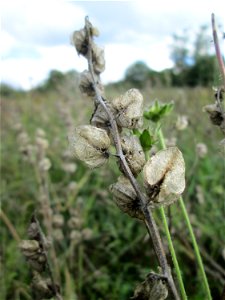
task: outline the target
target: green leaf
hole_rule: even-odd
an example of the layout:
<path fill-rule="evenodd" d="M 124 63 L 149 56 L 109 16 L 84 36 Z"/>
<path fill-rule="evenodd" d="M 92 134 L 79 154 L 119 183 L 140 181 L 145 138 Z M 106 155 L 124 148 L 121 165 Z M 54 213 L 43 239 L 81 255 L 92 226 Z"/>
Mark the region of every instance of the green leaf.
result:
<path fill-rule="evenodd" d="M 145 111 L 143 116 L 148 120 L 150 120 L 154 122 L 157 122 L 162 118 L 168 114 L 172 111 L 174 105 L 173 102 L 172 102 L 165 104 L 161 104 L 157 101 L 155 101 L 155 102 L 148 111 Z"/>
<path fill-rule="evenodd" d="M 145 129 L 140 136 L 140 142 L 144 152 L 149 151 L 154 143 L 153 139 L 148 130 L 146 129 Z"/>

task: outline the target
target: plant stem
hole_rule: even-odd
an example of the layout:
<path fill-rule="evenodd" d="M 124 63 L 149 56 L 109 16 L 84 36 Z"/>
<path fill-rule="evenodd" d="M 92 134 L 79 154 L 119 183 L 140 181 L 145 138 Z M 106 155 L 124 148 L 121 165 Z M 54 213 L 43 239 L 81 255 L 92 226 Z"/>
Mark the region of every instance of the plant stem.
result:
<path fill-rule="evenodd" d="M 217 34 L 216 24 L 215 21 L 215 17 L 214 13 L 212 13 L 211 18 L 212 28 L 214 44 L 217 58 L 218 62 L 222 77 L 223 81 L 224 88 L 225 90 L 225 68 L 223 60 L 220 49 L 219 42 Z"/>
<path fill-rule="evenodd" d="M 13 237 L 17 242 L 18 244 L 21 240 L 20 237 L 17 232 L 16 229 L 7 216 L 3 211 L 1 208 L 0 213 L 0 217 L 3 221 L 9 230 Z"/>
<path fill-rule="evenodd" d="M 200 271 L 200 272 L 205 289 L 207 297 L 207 299 L 212 300 L 211 293 L 209 287 L 209 286 L 205 272 L 201 256 L 199 249 L 194 233 L 188 214 L 188 213 L 184 204 L 184 202 L 182 197 L 181 196 L 178 200 L 184 218 L 190 235 L 194 250 L 196 258 Z M 162 130 L 160 129 L 159 128 L 158 134 L 159 138 L 162 148 L 166 149 L 165 141 Z"/>
<path fill-rule="evenodd" d="M 168 243 L 169 248 L 173 262 L 178 282 L 179 285 L 182 298 L 182 299 L 187 300 L 187 295 L 185 290 L 183 281 L 180 268 L 178 262 L 172 240 L 168 226 L 165 210 L 164 209 L 162 205 L 159 209 L 161 217 L 163 222 L 164 228 Z M 158 132 L 158 136 L 160 141 L 161 147 L 166 150 L 166 146 L 165 141 L 162 134 L 162 130 L 159 128 Z"/>
<path fill-rule="evenodd" d="M 173 262 L 177 279 L 180 289 L 182 299 L 187 300 L 187 295 L 185 290 L 183 281 L 180 269 L 176 255 L 172 240 L 168 226 L 168 225 L 164 208 L 161 206 L 159 209 L 161 217 L 163 222 L 164 228 L 168 243 L 169 248 Z"/>
<path fill-rule="evenodd" d="M 85 19 L 85 24 L 86 32 L 88 40 L 88 47 L 87 58 L 89 71 L 91 75 L 92 79 L 93 89 L 94 89 L 97 103 L 101 104 L 108 116 L 110 125 L 110 131 L 113 139 L 117 154 L 120 160 L 120 162 L 126 176 L 130 181 L 134 189 L 141 204 L 142 209 L 145 219 L 145 223 L 152 240 L 155 252 L 162 270 L 164 276 L 167 278 L 168 284 L 175 299 L 180 299 L 168 264 L 164 249 L 157 225 L 154 220 L 152 213 L 150 209 L 147 205 L 147 201 L 131 171 L 128 165 L 123 153 L 118 129 L 117 124 L 114 117 L 98 89 L 95 81 L 94 74 L 92 59 L 92 38 L 90 35 L 90 24 L 87 16 Z"/>

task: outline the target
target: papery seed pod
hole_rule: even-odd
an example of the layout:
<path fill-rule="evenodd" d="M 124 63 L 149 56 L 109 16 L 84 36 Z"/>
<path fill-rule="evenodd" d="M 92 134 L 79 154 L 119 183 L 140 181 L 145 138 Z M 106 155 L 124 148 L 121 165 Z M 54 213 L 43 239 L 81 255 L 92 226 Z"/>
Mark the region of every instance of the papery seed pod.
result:
<path fill-rule="evenodd" d="M 36 240 L 38 241 L 40 237 L 40 235 L 38 225 L 36 222 L 31 222 L 28 228 L 27 233 L 29 238 L 32 239 Z"/>
<path fill-rule="evenodd" d="M 90 121 L 92 125 L 105 130 L 108 132 L 110 126 L 109 119 L 108 115 L 105 110 L 102 106 L 101 104 L 97 104 L 97 105 L 93 114 Z M 110 111 L 111 111 L 113 115 L 115 112 L 110 103 L 109 102 L 105 102 L 106 105 Z"/>
<path fill-rule="evenodd" d="M 61 242 L 64 238 L 64 236 L 61 228 L 57 228 L 52 231 L 53 237 L 53 239 L 59 242 Z"/>
<path fill-rule="evenodd" d="M 83 240 L 90 240 L 93 236 L 93 232 L 90 228 L 86 228 L 82 230 L 82 236 Z"/>
<path fill-rule="evenodd" d="M 181 131 L 182 130 L 186 129 L 188 125 L 188 120 L 187 116 L 183 115 L 179 116 L 178 117 L 176 123 L 176 129 Z"/>
<path fill-rule="evenodd" d="M 77 165 L 75 163 L 67 162 L 62 164 L 62 168 L 65 172 L 70 173 L 74 173 L 76 171 L 77 167 Z"/>
<path fill-rule="evenodd" d="M 82 238 L 82 233 L 80 231 L 76 230 L 72 230 L 70 234 L 70 240 L 73 241 L 74 244 L 77 244 L 81 242 Z"/>
<path fill-rule="evenodd" d="M 128 214 L 132 217 L 134 217 L 142 220 L 144 218 L 139 201 L 138 201 L 136 193 L 130 182 L 126 177 L 122 176 L 121 175 L 118 179 L 117 183 L 111 185 L 110 187 L 110 191 L 111 191 L 113 195 L 113 199 L 119 208 L 124 212 Z"/>
<path fill-rule="evenodd" d="M 47 141 L 45 138 L 38 136 L 36 136 L 35 141 L 36 146 L 37 144 L 38 149 L 44 150 L 43 151 L 48 149 L 49 145 L 48 139 Z"/>
<path fill-rule="evenodd" d="M 107 151 L 110 145 L 110 139 L 105 130 L 101 129 L 91 125 L 83 125 L 76 128 L 73 134 L 69 136 L 69 139 L 71 150 L 74 153 L 75 157 L 81 160 L 88 166 L 91 168 L 98 167 L 104 164 L 107 160 L 109 156 Z"/>
<path fill-rule="evenodd" d="M 82 227 L 83 221 L 84 220 L 79 217 L 74 216 L 72 217 L 68 220 L 68 224 L 67 222 L 69 228 L 73 229 L 77 229 Z"/>
<path fill-rule="evenodd" d="M 64 223 L 64 219 L 63 215 L 59 214 L 54 214 L 56 215 L 53 215 L 52 219 L 52 223 L 55 228 L 60 228 L 62 227 Z"/>
<path fill-rule="evenodd" d="M 31 268 L 36 271 L 41 273 L 42 272 L 46 269 L 46 261 L 42 261 L 43 259 L 41 258 L 41 262 L 40 260 L 39 262 L 39 257 L 41 257 L 43 256 L 41 255 L 42 256 L 28 258 L 28 260 L 27 260 Z"/>
<path fill-rule="evenodd" d="M 55 296 L 55 291 L 53 287 L 50 279 L 46 279 L 42 278 L 40 274 L 37 271 L 33 277 L 31 286 L 33 291 L 34 296 L 36 300 L 46 299 L 50 299 Z"/>
<path fill-rule="evenodd" d="M 22 240 L 19 245 L 20 248 L 22 252 L 27 254 L 28 253 L 34 254 L 36 252 L 40 249 L 40 246 L 38 241 L 34 240 Z"/>
<path fill-rule="evenodd" d="M 80 90 L 83 94 L 88 96 L 93 97 L 95 96 L 95 91 L 93 87 L 93 80 L 91 75 L 89 71 L 85 70 L 80 74 L 79 85 Z M 104 91 L 104 88 L 102 84 L 101 83 L 99 76 L 95 75 L 94 74 L 94 78 L 96 85 L 102 95 Z"/>
<path fill-rule="evenodd" d="M 222 112 L 220 108 L 219 108 L 217 104 L 212 104 L 208 105 L 207 104 L 204 108 L 203 106 L 203 111 L 208 113 L 211 121 L 213 125 L 221 126 L 222 122 L 224 121 L 225 117 Z"/>
<path fill-rule="evenodd" d="M 72 44 L 74 45 L 76 49 L 78 54 L 80 54 L 84 56 L 86 56 L 88 51 L 88 39 L 86 35 L 86 31 L 84 27 L 83 29 L 82 29 L 78 31 L 74 31 L 72 35 L 71 40 Z"/>
<path fill-rule="evenodd" d="M 143 150 L 137 137 L 135 136 L 123 136 L 122 138 L 121 136 L 121 141 L 122 149 L 128 164 L 134 176 L 138 175 L 142 170 L 145 164 L 145 156 Z M 122 167 L 121 170 L 122 172 Z"/>
<path fill-rule="evenodd" d="M 41 128 L 37 128 L 35 133 L 36 137 L 43 138 L 45 138 L 46 135 L 45 131 Z"/>
<path fill-rule="evenodd" d="M 207 155 L 208 151 L 208 149 L 206 145 L 207 144 L 202 143 L 198 143 L 197 145 L 196 143 L 196 152 L 199 158 L 203 158 Z"/>
<path fill-rule="evenodd" d="M 165 280 L 160 278 L 160 275 L 153 273 L 149 273 L 151 274 L 148 274 L 144 282 L 143 282 L 137 286 L 135 290 L 134 295 L 131 299 L 136 300 L 162 300 L 167 299 L 168 294 L 168 290 L 167 285 Z"/>
<path fill-rule="evenodd" d="M 105 69 L 105 65 L 104 50 L 98 46 L 94 43 L 92 43 L 92 57 L 93 67 L 96 74 L 98 74 L 102 73 Z"/>
<path fill-rule="evenodd" d="M 154 207 L 162 205 L 168 205 L 172 203 L 177 200 L 184 190 L 185 186 L 185 165 L 183 157 L 181 151 L 176 147 L 171 147 L 164 150 L 159 151 L 158 153 L 149 159 L 144 168 L 143 173 L 146 190 L 149 196 L 149 204 Z"/>
<path fill-rule="evenodd" d="M 141 93 L 136 89 L 130 89 L 123 95 L 119 97 L 112 100 L 112 104 L 113 108 L 117 111 L 116 119 L 119 126 L 126 128 L 131 128 L 129 129 L 137 128 L 141 126 L 143 121 L 142 119 L 143 113 L 143 97 Z"/>
<path fill-rule="evenodd" d="M 38 166 L 40 171 L 44 172 L 48 171 L 51 167 L 51 162 L 48 158 L 44 158 L 39 162 Z"/>
<path fill-rule="evenodd" d="M 27 133 L 22 131 L 22 133 L 21 131 L 17 138 L 17 140 L 19 144 L 19 145 L 24 146 L 28 144 L 30 139 L 29 138 L 28 134 Z"/>

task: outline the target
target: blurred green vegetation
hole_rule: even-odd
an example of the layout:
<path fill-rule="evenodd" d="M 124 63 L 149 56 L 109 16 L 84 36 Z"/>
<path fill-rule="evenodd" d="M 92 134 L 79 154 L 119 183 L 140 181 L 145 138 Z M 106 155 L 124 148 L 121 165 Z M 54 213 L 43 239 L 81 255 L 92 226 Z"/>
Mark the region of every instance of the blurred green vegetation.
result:
<path fill-rule="evenodd" d="M 39 189 L 33 167 L 23 157 L 19 150 L 16 126 L 19 122 L 33 144 L 36 128 L 43 128 L 50 145 L 47 154 L 52 164 L 48 176 L 51 204 L 54 214 L 61 214 L 65 221 L 62 229 L 64 238 L 60 241 L 53 240 L 60 268 L 60 284 L 64 299 L 73 300 L 127 299 L 132 296 L 136 284 L 140 283 L 151 270 L 156 270 L 157 264 L 152 246 L 146 234 L 145 226 L 140 222 L 122 213 L 113 202 L 108 187 L 115 182 L 119 172 L 112 156 L 108 164 L 100 169 L 89 171 L 81 162 L 69 159 L 77 165 L 75 172 L 70 173 L 64 169 L 65 153 L 68 149 L 68 130 L 77 125 L 88 123 L 94 106 L 90 100 L 80 95 L 76 84 L 77 80 L 74 73 L 65 80 L 58 72 L 53 72 L 43 88 L 35 89 L 19 95 L 9 91 L 2 94 L 1 167 L 1 202 L 2 210 L 21 240 L 27 238 L 26 232 L 30 217 L 35 210 L 39 213 Z M 222 138 L 219 129 L 210 124 L 207 116 L 202 111 L 203 106 L 213 101 L 213 91 L 207 88 L 153 87 L 147 85 L 141 89 L 148 109 L 155 99 L 167 103 L 174 100 L 174 111 L 163 120 L 162 128 L 167 139 L 176 138 L 178 147 L 182 150 L 186 163 L 186 174 L 187 184 L 184 197 L 202 254 L 213 298 L 218 300 L 222 290 L 225 276 L 224 263 L 225 257 L 224 212 L 224 156 L 219 147 L 219 142 Z M 12 299 L 17 300 L 32 299 L 30 287 L 30 270 L 7 223 L 1 218 L 0 234 L 1 238 L 1 283 L 0 296 L 1 300 Z M 170 227 L 189 299 L 203 299 L 204 292 L 198 277 L 198 273 L 190 240 L 177 204 L 174 204 L 168 211 Z M 74 244 L 70 236 L 71 229 L 66 225 L 71 217 L 71 210 L 77 211 L 82 221 L 82 227 L 91 229 L 91 238 Z M 110 99 L 126 91 L 130 84 L 106 86 L 106 98 Z M 178 115 L 186 115 L 189 122 L 188 128 L 180 132 L 175 128 Z M 197 143 L 204 143 L 208 149 L 207 155 L 202 158 L 197 157 L 196 147 Z M 75 191 L 71 191 L 68 185 L 76 181 Z M 156 210 L 155 216 L 162 231 L 160 218 Z M 42 218 L 40 213 L 39 218 L 44 230 Z"/>

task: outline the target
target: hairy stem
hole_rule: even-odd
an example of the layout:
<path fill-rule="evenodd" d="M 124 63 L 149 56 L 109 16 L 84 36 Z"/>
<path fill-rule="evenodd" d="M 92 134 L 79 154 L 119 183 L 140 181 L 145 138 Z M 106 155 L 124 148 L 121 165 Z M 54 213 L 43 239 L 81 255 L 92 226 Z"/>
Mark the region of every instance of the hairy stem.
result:
<path fill-rule="evenodd" d="M 126 176 L 130 181 L 134 189 L 141 204 L 142 209 L 145 219 L 145 223 L 152 240 L 156 254 L 164 276 L 167 278 L 169 286 L 172 292 L 175 299 L 180 299 L 173 279 L 171 273 L 164 250 L 163 244 L 159 234 L 159 231 L 153 217 L 152 213 L 150 209 L 147 205 L 146 199 L 142 192 L 128 165 L 123 153 L 119 134 L 117 124 L 112 113 L 106 104 L 98 89 L 95 81 L 94 74 L 92 59 L 92 38 L 90 35 L 90 27 L 88 17 L 86 17 L 85 22 L 85 26 L 87 34 L 88 40 L 88 51 L 87 55 L 88 65 L 89 71 L 92 77 L 93 89 L 94 89 L 97 103 L 101 104 L 108 116 L 110 125 L 110 131 L 113 139 L 117 154 L 120 160 L 121 165 Z"/>
<path fill-rule="evenodd" d="M 181 208 L 182 213 L 184 218 L 190 235 L 194 250 L 198 266 L 199 266 L 200 272 L 207 297 L 208 300 L 212 300 L 211 293 L 209 287 L 203 264 L 200 252 L 194 233 L 185 205 L 182 197 L 180 197 L 178 201 Z M 159 129 L 159 136 L 161 144 L 163 148 L 167 145 L 165 145 L 165 140 L 161 129 Z"/>

